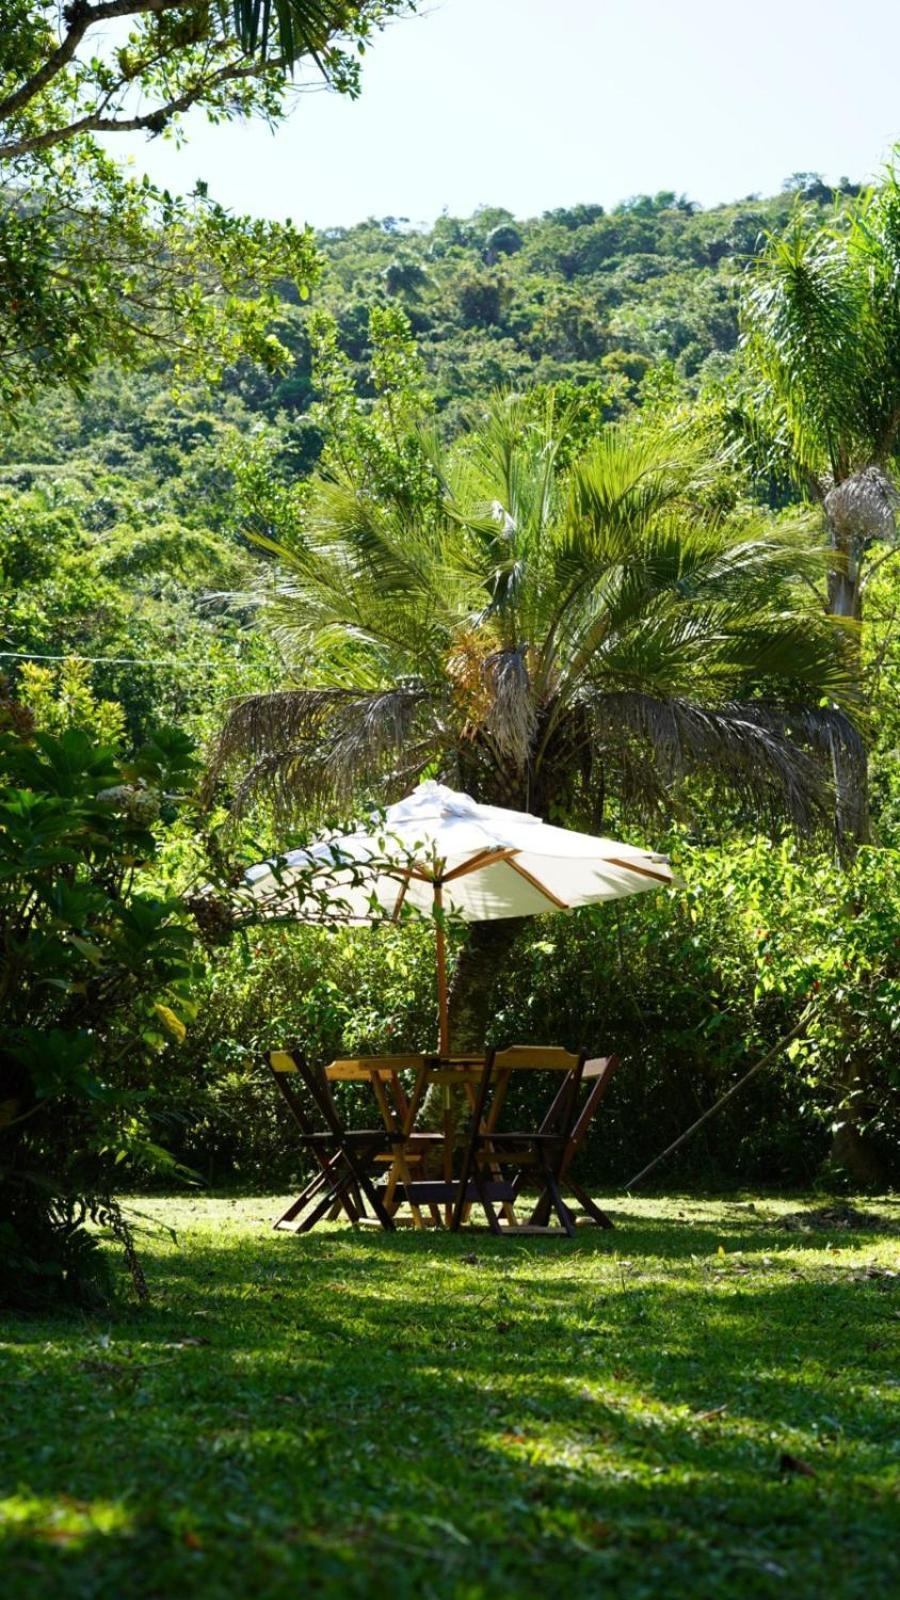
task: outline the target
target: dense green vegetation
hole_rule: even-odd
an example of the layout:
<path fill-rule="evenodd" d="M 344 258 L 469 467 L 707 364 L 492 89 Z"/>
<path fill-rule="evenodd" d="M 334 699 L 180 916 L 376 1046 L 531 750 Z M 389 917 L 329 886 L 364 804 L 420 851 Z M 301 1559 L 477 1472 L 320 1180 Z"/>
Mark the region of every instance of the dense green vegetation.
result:
<path fill-rule="evenodd" d="M 184 1037 L 180 1015 L 193 1013 L 192 937 L 178 900 L 161 893 L 150 877 L 161 837 L 177 817 L 178 803 L 192 776 L 189 744 L 182 734 L 161 732 L 126 762 L 77 726 L 56 735 L 34 731 L 26 707 L 0 699 L 0 755 L 4 779 L 0 799 L 0 1000 L 3 1016 L 2 1165 L 0 1169 L 0 1296 L 26 1301 L 99 1293 L 104 1278 L 95 1235 L 84 1228 L 87 1219 L 105 1225 L 126 1248 L 139 1292 L 143 1286 L 130 1232 L 115 1195 L 126 1169 L 173 1168 L 171 1158 L 149 1141 L 145 1102 L 155 1089 L 154 1063 L 169 1036 Z M 110 717 L 77 682 L 78 713 Z"/>
<path fill-rule="evenodd" d="M 0 455 L 0 652 L 10 679 L 4 803 L 13 809 L 24 769 L 39 806 L 59 803 L 38 752 L 78 728 L 97 741 L 74 783 L 96 825 L 96 790 L 135 781 L 135 753 L 174 726 L 206 750 L 223 730 L 210 809 L 162 816 L 124 866 L 102 873 L 92 893 L 157 896 L 160 904 L 297 836 L 318 816 L 394 792 L 434 769 L 497 799 L 669 848 L 687 883 L 685 892 L 544 924 L 473 939 L 459 971 L 483 976 L 467 1026 L 500 1042 L 541 1033 L 624 1056 L 590 1176 L 623 1182 L 815 1005 L 804 1036 L 677 1160 L 681 1181 L 883 1184 L 894 1176 L 900 1112 L 897 830 L 900 817 L 898 589 L 890 554 L 892 442 L 852 435 L 837 464 L 852 484 L 877 467 L 880 522 L 865 525 L 857 553 L 866 588 L 863 632 L 845 637 L 824 619 L 840 552 L 830 531 L 823 449 L 835 430 L 811 405 L 791 434 L 771 325 L 740 350 L 740 304 L 781 270 L 786 237 L 815 289 L 831 253 L 846 266 L 846 312 L 866 334 L 871 362 L 887 312 L 860 290 L 860 225 L 887 264 L 893 245 L 893 179 L 879 191 L 879 231 L 850 183 L 834 198 L 808 174 L 780 196 L 702 212 L 672 194 L 518 221 L 493 210 L 417 233 L 392 218 L 321 236 L 315 289 L 307 304 L 283 283 L 275 322 L 282 372 L 242 355 L 210 390 L 159 357 L 135 371 L 104 367 L 85 395 L 45 383 L 9 423 Z M 427 934 L 260 930 L 208 949 L 192 934 L 190 995 L 157 994 L 149 965 L 116 995 L 101 1029 L 89 1022 L 104 1093 L 73 1114 L 84 1164 L 67 1167 L 39 1136 L 52 1097 L 32 1077 L 25 1094 L 61 1218 L 67 1183 L 108 1219 L 110 1196 L 179 1161 L 207 1180 L 257 1186 L 292 1173 L 289 1134 L 257 1065 L 261 1048 L 301 1037 L 312 1055 L 423 1044 L 434 1032 L 433 974 Z M 65 921 L 40 878 L 46 864 L 7 832 L 8 937 L 20 962 L 17 888 L 34 894 L 41 959 L 56 965 L 54 1006 L 24 1021 L 43 1027 L 54 1008 L 79 1043 L 65 1007 L 116 958 L 100 901 L 87 909 L 104 938 L 71 969 L 71 935 L 94 947 L 94 931 Z M 173 1013 L 124 1071 L 118 1045 L 158 1003 Z M 552 613 L 576 569 L 587 583 L 588 605 L 565 599 L 565 640 Z M 41 1263 L 38 1277 L 71 1280 L 67 1246 Z M 869 749 L 867 789 L 844 713 L 857 719 Z M 237 792 L 258 803 L 236 831 L 225 815 Z M 73 841 L 72 879 L 89 887 L 96 870 Z M 850 815 L 865 816 L 873 843 L 854 856 Z M 890 338 L 877 399 L 890 411 Z M 20 1082 L 5 1145 L 19 1149 Z M 836 800 L 845 856 L 836 862 L 830 829 Z M 315 690 L 344 695 L 338 721 Z M 112 835 L 89 846 L 116 855 Z M 256 696 L 227 721 L 231 701 Z"/>
<path fill-rule="evenodd" d="M 279 1200 L 140 1202 L 164 1228 L 142 1245 L 154 1301 L 117 1318 L 0 1322 L 5 1477 L 0 1493 L 0 1554 L 7 1592 L 46 1600 L 252 1595 L 280 1600 L 306 1590 L 339 1600 L 388 1590 L 401 1597 L 572 1594 L 777 1597 L 789 1586 L 800 1600 L 855 1600 L 896 1588 L 896 1444 L 893 1427 L 896 1243 L 869 1225 L 873 1214 L 898 1221 L 890 1201 L 827 1217 L 819 1227 L 786 1226 L 798 1203 L 610 1202 L 618 1232 L 585 1231 L 565 1250 L 557 1242 L 318 1232 L 301 1242 L 265 1231 Z"/>
<path fill-rule="evenodd" d="M 275 368 L 285 355 L 268 328 L 280 281 L 305 296 L 318 268 L 309 229 L 229 214 L 200 183 L 190 195 L 174 195 L 128 173 L 97 135 L 179 136 L 185 112 L 202 112 L 215 124 L 259 115 L 272 125 L 282 117 L 298 81 L 311 73 L 340 93 L 358 93 L 360 57 L 370 37 L 395 15 L 412 9 L 409 0 L 250 0 L 211 5 L 182 0 L 16 0 L 4 7 L 0 62 L 0 344 L 0 408 L 6 414 L 54 382 L 83 387 L 106 359 L 131 364 L 157 356 L 213 376 L 242 354 Z"/>

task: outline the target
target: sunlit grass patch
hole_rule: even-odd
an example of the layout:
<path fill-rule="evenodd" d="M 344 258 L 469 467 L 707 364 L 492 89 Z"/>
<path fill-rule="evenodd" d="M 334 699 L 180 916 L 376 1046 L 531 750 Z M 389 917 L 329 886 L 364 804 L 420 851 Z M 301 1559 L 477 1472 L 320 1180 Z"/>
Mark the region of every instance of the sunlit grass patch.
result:
<path fill-rule="evenodd" d="M 900 1584 L 894 1533 L 900 1508 L 896 1356 L 900 1323 L 897 1232 L 782 1228 L 799 1203 L 630 1200 L 615 1205 L 616 1232 L 580 1231 L 576 1241 L 363 1233 L 336 1226 L 299 1239 L 270 1232 L 282 1201 L 192 1199 L 142 1204 L 176 1227 L 177 1242 L 159 1235 L 144 1246 L 153 1302 L 101 1320 L 10 1319 L 0 1327 L 3 1594 L 41 1600 L 107 1600 L 245 1596 L 478 1600 L 492 1596 L 697 1595 L 870 1597 Z M 900 1206 L 880 1200 L 876 1208 L 896 1230 Z"/>

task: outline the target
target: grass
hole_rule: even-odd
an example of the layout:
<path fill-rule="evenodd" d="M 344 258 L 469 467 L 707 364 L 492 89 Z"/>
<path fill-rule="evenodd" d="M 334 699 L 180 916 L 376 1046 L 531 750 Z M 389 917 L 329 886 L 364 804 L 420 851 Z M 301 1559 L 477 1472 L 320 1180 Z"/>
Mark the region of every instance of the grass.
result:
<path fill-rule="evenodd" d="M 220 1597 L 429 1600 L 611 1596 L 858 1597 L 898 1593 L 900 1493 L 897 1202 L 867 1206 L 893 1218 L 894 1232 L 787 1232 L 777 1221 L 798 1202 L 627 1201 L 614 1234 L 585 1229 L 575 1241 L 362 1233 L 338 1226 L 298 1239 L 267 1230 L 280 1200 L 146 1201 L 141 1208 L 178 1228 L 178 1244 L 157 1235 L 143 1246 L 154 1301 L 104 1320 L 7 1319 L 0 1324 L 0 1587 L 6 1600 L 216 1600 Z"/>

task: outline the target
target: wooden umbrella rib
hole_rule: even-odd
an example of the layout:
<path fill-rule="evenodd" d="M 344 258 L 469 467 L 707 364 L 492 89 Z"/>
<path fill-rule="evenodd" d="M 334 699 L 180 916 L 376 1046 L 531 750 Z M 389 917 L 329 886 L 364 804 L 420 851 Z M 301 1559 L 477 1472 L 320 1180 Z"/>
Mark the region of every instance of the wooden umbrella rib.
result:
<path fill-rule="evenodd" d="M 515 859 L 511 852 L 506 858 L 507 865 L 539 892 L 545 898 L 556 907 L 561 910 L 570 910 L 568 903 L 558 897 L 544 885 Z"/>
<path fill-rule="evenodd" d="M 443 882 L 447 883 L 464 876 L 502 861 L 509 860 L 515 852 L 510 848 L 498 848 L 484 850 L 444 875 Z"/>
<path fill-rule="evenodd" d="M 663 884 L 670 884 L 672 880 L 670 874 L 662 874 L 640 866 L 615 858 L 607 857 L 605 862 L 612 865 L 641 876 L 647 877 Z"/>
<path fill-rule="evenodd" d="M 397 922 L 399 918 L 410 884 L 411 874 L 411 870 L 404 875 L 394 908 L 392 915 L 392 921 Z"/>

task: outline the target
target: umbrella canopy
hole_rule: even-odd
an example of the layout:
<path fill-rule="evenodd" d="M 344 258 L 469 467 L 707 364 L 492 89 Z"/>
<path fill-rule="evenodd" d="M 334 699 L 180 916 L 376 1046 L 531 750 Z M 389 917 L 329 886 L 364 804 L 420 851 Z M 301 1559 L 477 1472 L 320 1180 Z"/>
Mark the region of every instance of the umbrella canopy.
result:
<path fill-rule="evenodd" d="M 556 912 L 670 885 L 676 880 L 665 857 L 636 847 L 552 826 L 531 815 L 482 804 L 433 781 L 421 783 L 410 796 L 392 806 L 367 829 L 357 829 L 263 863 L 246 871 L 240 898 L 256 916 L 358 922 L 400 917 L 405 907 L 436 914 L 436 926 L 442 1054 L 448 1049 L 447 1000 L 443 922 L 447 914 L 473 922 Z"/>

